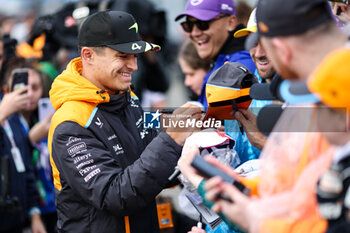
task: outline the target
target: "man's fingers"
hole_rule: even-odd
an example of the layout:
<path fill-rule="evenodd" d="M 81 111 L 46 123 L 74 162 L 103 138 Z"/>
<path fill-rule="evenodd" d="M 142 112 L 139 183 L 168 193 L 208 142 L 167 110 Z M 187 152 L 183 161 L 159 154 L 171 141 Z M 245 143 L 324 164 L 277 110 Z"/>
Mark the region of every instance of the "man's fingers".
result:
<path fill-rule="evenodd" d="M 222 193 L 223 193 L 229 197 L 233 202 L 238 202 L 242 197 L 240 196 L 245 196 L 245 194 L 244 194 L 233 185 L 228 183 L 223 183 L 221 187 L 220 186 Z"/>
<path fill-rule="evenodd" d="M 244 125 L 247 121 L 247 120 L 243 114 L 239 111 L 236 111 L 234 114 L 234 116 L 236 119 L 237 120 L 243 124 Z"/>
<path fill-rule="evenodd" d="M 223 182 L 221 178 L 219 177 L 214 177 L 206 181 L 204 186 L 205 190 L 210 191 L 208 190 L 214 189 L 214 188 L 219 186 Z"/>
<path fill-rule="evenodd" d="M 207 201 L 214 202 L 217 200 L 217 197 L 220 192 L 219 186 L 218 186 L 216 187 L 215 187 L 211 189 L 205 194 L 205 198 Z"/>
<path fill-rule="evenodd" d="M 219 202 L 214 202 L 216 203 L 212 206 L 211 210 L 215 212 L 216 213 L 222 212 L 222 205 L 221 201 L 217 201 Z"/>
<path fill-rule="evenodd" d="M 217 159 L 212 156 L 204 156 L 205 160 L 222 170 L 232 177 L 237 180 L 240 180 L 239 176 L 235 173 L 234 169 L 228 165 L 220 163 Z"/>
<path fill-rule="evenodd" d="M 238 113 L 239 112 L 242 113 L 245 118 L 249 120 L 250 119 L 252 119 L 256 118 L 256 115 L 253 113 L 248 109 L 239 109 Z"/>

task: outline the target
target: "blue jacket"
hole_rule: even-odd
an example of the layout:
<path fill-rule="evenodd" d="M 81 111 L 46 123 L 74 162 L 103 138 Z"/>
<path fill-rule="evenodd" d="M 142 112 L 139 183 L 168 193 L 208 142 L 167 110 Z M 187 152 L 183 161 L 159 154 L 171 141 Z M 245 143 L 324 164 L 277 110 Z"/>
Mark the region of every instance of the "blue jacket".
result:
<path fill-rule="evenodd" d="M 242 25 L 238 25 L 235 30 L 231 32 L 227 40 L 220 51 L 218 56 L 216 58 L 212 63 L 213 68 L 208 72 L 204 78 L 201 89 L 201 94 L 198 100 L 206 109 L 208 105 L 206 97 L 206 84 L 210 76 L 213 72 L 219 68 L 226 62 L 238 62 L 246 66 L 253 74 L 256 69 L 255 65 L 250 56 L 249 52 L 244 49 L 244 45 L 246 37 L 234 38 L 233 33 L 245 27 Z"/>
<path fill-rule="evenodd" d="M 5 231 L 15 227 L 17 227 L 24 223 L 25 219 L 30 208 L 38 205 L 38 195 L 31 166 L 31 152 L 29 139 L 27 134 L 23 128 L 18 114 L 14 114 L 8 118 L 9 123 L 14 135 L 15 144 L 19 148 L 25 167 L 25 172 L 17 172 L 11 152 L 12 147 L 10 141 L 2 127 L 0 129 L 0 156 L 9 156 L 10 160 L 10 196 L 18 198 L 21 209 L 20 213 L 6 213 L 0 212 L 0 231 Z M 1 196 L 1 189 L 0 194 Z"/>

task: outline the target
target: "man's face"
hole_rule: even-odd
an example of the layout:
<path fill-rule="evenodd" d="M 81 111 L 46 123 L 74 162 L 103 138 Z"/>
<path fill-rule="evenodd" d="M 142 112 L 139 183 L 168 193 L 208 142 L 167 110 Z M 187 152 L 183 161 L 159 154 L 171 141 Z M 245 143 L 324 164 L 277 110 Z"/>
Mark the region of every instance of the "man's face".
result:
<path fill-rule="evenodd" d="M 229 31 L 235 28 L 236 25 L 232 26 L 231 24 L 234 16 L 225 17 L 211 21 L 208 29 L 203 31 L 198 28 L 196 24 L 193 27 L 192 32 L 188 33 L 191 40 L 194 44 L 200 57 L 203 59 L 212 59 L 216 57 L 229 35 Z M 189 16 L 187 19 L 189 21 L 196 21 L 197 19 Z"/>
<path fill-rule="evenodd" d="M 250 54 L 254 62 L 258 72 L 259 76 L 263 79 L 272 79 L 273 75 L 275 74 L 275 70 L 273 68 L 272 64 L 268 58 L 267 59 L 266 53 L 262 46 L 260 42 L 256 45 L 256 46 L 251 49 L 250 50 Z"/>
<path fill-rule="evenodd" d="M 95 53 L 94 60 L 92 67 L 94 75 L 93 74 L 94 79 L 93 82 L 97 87 L 107 91 L 113 93 L 120 91 L 126 91 L 129 89 L 131 82 L 131 75 L 133 71 L 137 70 L 137 62 L 136 55 L 130 54 L 125 54 L 114 50 L 107 47 L 102 51 Z"/>
<path fill-rule="evenodd" d="M 260 41 L 260 45 L 262 45 L 265 51 L 267 56 L 271 62 L 275 70 L 282 78 L 287 79 L 293 79 L 300 78 L 295 71 L 290 68 L 289 64 L 285 64 L 281 58 L 281 53 L 282 55 L 283 51 L 278 51 L 277 47 L 273 45 L 272 40 L 261 36 Z"/>

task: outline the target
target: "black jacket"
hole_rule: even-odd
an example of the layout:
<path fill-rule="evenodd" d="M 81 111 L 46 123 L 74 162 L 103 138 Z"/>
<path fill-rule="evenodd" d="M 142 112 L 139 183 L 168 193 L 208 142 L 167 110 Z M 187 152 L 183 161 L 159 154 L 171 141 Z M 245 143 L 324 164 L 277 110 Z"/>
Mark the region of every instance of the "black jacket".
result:
<path fill-rule="evenodd" d="M 63 73 L 55 79 L 50 94 L 51 102 L 57 111 L 53 117 L 49 134 L 49 149 L 52 159 L 53 174 L 56 191 L 56 201 L 58 216 L 58 232 L 114 232 L 151 233 L 158 232 L 158 222 L 154 197 L 164 188 L 168 185 L 168 178 L 173 171 L 181 152 L 181 147 L 174 142 L 167 134 L 163 132 L 156 136 L 156 132 L 143 129 L 143 112 L 136 97 L 131 97 L 132 93 L 128 92 L 116 95 L 110 95 L 98 89 L 79 74 L 81 63 L 80 59 L 74 59 Z"/>

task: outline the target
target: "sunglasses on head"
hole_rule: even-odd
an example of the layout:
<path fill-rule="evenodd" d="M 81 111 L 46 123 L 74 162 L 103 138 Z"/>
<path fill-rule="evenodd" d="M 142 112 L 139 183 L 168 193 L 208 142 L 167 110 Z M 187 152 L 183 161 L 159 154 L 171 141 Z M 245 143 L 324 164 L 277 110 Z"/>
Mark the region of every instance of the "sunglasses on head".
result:
<path fill-rule="evenodd" d="M 199 30 L 204 31 L 209 29 L 210 25 L 210 23 L 216 20 L 229 16 L 230 15 L 224 14 L 223 14 L 211 20 L 207 21 L 195 20 L 197 21 L 186 21 L 181 23 L 181 25 L 184 31 L 188 33 L 192 32 L 194 24 L 195 25 L 196 25 Z"/>

